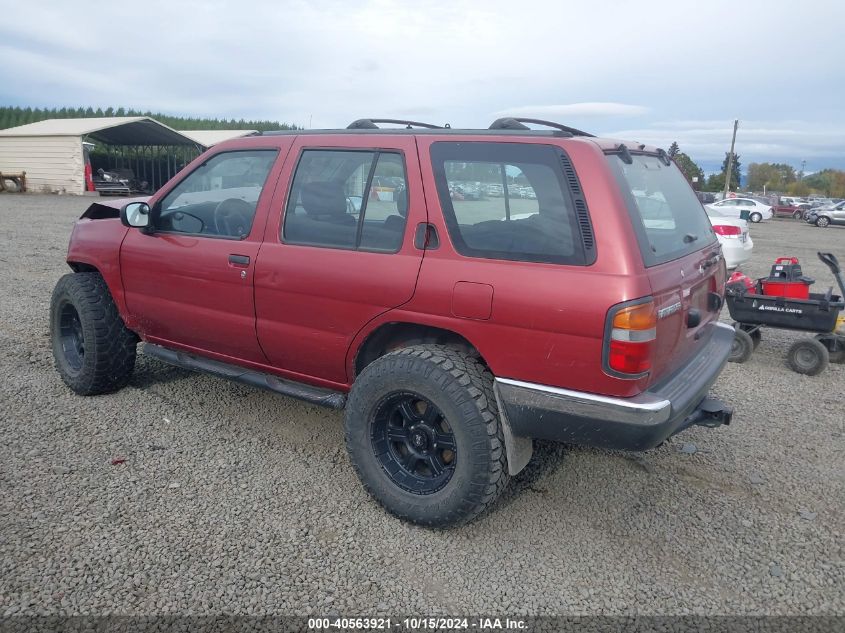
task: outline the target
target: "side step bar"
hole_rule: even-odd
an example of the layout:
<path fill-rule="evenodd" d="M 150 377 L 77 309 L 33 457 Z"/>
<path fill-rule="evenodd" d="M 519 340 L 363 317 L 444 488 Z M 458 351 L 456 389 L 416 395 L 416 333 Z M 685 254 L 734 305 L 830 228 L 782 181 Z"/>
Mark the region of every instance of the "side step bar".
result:
<path fill-rule="evenodd" d="M 143 353 L 166 363 L 190 370 L 206 373 L 269 390 L 287 396 L 303 400 L 311 403 L 336 409 L 344 408 L 346 401 L 346 394 L 323 388 L 312 386 L 230 364 L 170 349 L 146 342 L 143 346 Z"/>

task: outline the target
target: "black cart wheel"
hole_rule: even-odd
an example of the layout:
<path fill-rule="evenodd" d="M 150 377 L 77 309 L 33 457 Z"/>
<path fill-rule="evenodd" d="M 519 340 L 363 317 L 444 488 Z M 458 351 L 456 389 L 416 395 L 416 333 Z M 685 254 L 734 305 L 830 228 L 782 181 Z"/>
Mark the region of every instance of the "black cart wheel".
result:
<path fill-rule="evenodd" d="M 356 379 L 346 407 L 345 426 L 346 442 L 352 464 L 367 491 L 387 510 L 401 519 L 429 526 L 448 526 L 468 521 L 490 506 L 505 487 L 508 477 L 504 445 L 491 374 L 475 357 L 439 345 L 419 345 L 398 350 L 375 360 Z"/>
<path fill-rule="evenodd" d="M 760 343 L 762 339 L 762 328 L 758 326 L 747 324 L 740 324 L 739 327 L 751 337 L 753 345 L 753 349 L 756 350 Z"/>
<path fill-rule="evenodd" d="M 812 338 L 805 338 L 797 341 L 790 347 L 787 358 L 790 368 L 797 373 L 813 376 L 818 375 L 826 369 L 829 363 L 829 354 L 828 350 L 819 340 Z"/>
<path fill-rule="evenodd" d="M 751 356 L 755 347 L 753 339 L 747 332 L 742 329 L 736 328 L 735 335 L 731 348 L 730 354 L 728 358 L 729 362 L 740 363 L 746 362 Z"/>
<path fill-rule="evenodd" d="M 52 294 L 50 318 L 50 329 L 52 349 L 56 367 L 63 381 L 76 393 L 82 395 L 93 395 L 116 391 L 127 384 L 135 365 L 137 336 L 125 327 L 104 280 L 97 272 L 66 274 L 58 282 Z"/>

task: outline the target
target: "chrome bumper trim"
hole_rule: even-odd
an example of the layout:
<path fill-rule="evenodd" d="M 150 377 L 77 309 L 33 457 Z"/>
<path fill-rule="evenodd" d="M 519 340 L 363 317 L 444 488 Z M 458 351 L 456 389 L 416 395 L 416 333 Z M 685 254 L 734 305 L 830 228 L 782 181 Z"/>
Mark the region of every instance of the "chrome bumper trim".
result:
<path fill-rule="evenodd" d="M 585 418 L 646 425 L 660 424 L 669 420 L 673 406 L 669 400 L 657 398 L 646 393 L 626 399 L 604 396 L 504 378 L 496 378 L 496 382 L 502 394 L 503 399 L 514 405 L 531 407 Z"/>

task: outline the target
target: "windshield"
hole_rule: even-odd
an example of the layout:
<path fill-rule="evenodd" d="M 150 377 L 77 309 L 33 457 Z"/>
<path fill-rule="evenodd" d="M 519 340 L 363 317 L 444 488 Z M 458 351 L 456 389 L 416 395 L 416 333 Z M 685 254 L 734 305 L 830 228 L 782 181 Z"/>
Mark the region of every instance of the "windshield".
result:
<path fill-rule="evenodd" d="M 626 164 L 619 155 L 613 154 L 606 157 L 622 186 L 622 190 L 627 200 L 645 264 L 651 266 L 677 259 L 702 248 L 716 239 L 701 203 L 678 168 L 672 163 L 667 166 L 657 156 L 643 155 L 632 155 L 632 164 Z"/>

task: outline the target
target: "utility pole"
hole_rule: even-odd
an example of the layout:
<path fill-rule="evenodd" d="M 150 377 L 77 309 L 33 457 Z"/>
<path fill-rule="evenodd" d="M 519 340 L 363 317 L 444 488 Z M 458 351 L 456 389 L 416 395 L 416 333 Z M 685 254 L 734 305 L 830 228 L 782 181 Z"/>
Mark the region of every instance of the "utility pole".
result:
<path fill-rule="evenodd" d="M 802 160 L 801 163 L 801 170 L 799 180 L 803 180 L 806 162 L 806 160 Z"/>
<path fill-rule="evenodd" d="M 725 183 L 724 196 L 726 199 L 728 196 L 733 164 L 735 143 L 736 136 L 738 125 L 738 120 L 735 120 L 733 130 L 733 134 L 730 153 L 729 155 Z"/>

